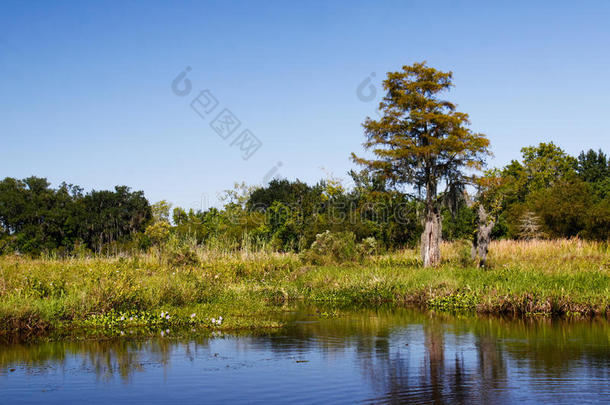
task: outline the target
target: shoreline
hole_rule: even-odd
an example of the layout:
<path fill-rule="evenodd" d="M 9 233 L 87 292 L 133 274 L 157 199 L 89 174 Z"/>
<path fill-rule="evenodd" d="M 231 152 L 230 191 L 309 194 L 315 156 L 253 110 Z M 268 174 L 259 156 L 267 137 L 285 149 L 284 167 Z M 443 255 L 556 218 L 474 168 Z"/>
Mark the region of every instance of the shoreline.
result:
<path fill-rule="evenodd" d="M 251 312 L 243 311 L 234 312 L 230 309 L 222 310 L 220 305 L 215 310 L 226 314 L 223 324 L 211 324 L 210 317 L 203 314 L 196 320 L 184 315 L 186 309 L 190 310 L 194 307 L 174 308 L 168 310 L 175 318 L 165 323 L 153 318 L 148 321 L 122 322 L 123 312 L 112 312 L 69 321 L 53 322 L 44 322 L 44 326 L 37 327 L 24 324 L 22 328 L 17 330 L 0 329 L 0 344 L 52 342 L 62 340 L 77 341 L 125 338 L 151 338 L 156 336 L 178 338 L 197 336 L 213 336 L 217 334 L 239 335 L 245 333 L 249 335 L 272 333 L 289 325 L 285 315 L 301 310 L 303 306 L 309 308 L 316 308 L 311 315 L 313 321 L 343 317 L 343 312 L 387 310 L 414 310 L 428 316 L 449 316 L 510 321 L 540 321 L 545 320 L 567 322 L 600 321 L 610 322 L 608 316 L 610 312 L 606 306 L 606 312 L 567 312 L 560 314 L 548 312 L 534 312 L 522 313 L 485 311 L 474 308 L 438 306 L 424 306 L 409 302 L 384 302 L 308 301 L 300 299 L 292 299 L 280 304 L 267 302 L 262 313 L 260 308 Z M 6 317 L 0 321 L 5 325 Z"/>
<path fill-rule="evenodd" d="M 538 316 L 574 318 L 607 317 L 610 312 L 610 254 L 606 245 L 573 240 L 528 242 L 498 241 L 491 244 L 489 269 L 477 268 L 464 259 L 463 245 L 457 243 L 444 245 L 444 263 L 436 268 L 421 268 L 415 249 L 367 257 L 361 262 L 313 264 L 304 262 L 297 254 L 265 252 L 230 252 L 198 251 L 199 264 L 187 266 L 170 266 L 151 253 L 126 257 L 50 259 L 35 259 L 13 256 L 0 256 L 0 335 L 44 336 L 63 328 L 110 328 L 134 326 L 155 327 L 195 326 L 217 330 L 251 330 L 279 326 L 277 314 L 297 303 L 329 307 L 356 306 L 375 307 L 381 304 L 397 307 L 413 306 L 436 311 L 469 311 L 473 313 L 518 317 Z M 212 322 L 221 316 L 223 320 L 221 326 Z"/>

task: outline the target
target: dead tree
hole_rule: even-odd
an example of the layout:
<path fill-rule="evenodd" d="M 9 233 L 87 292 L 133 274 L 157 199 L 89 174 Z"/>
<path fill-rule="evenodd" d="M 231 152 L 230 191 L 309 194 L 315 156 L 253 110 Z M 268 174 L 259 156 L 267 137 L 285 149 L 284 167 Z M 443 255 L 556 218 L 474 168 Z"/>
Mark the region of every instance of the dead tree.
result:
<path fill-rule="evenodd" d="M 478 218 L 477 229 L 474 236 L 472 251 L 472 259 L 477 261 L 479 267 L 485 267 L 487 263 L 487 256 L 489 247 L 491 240 L 491 234 L 495 224 L 495 219 L 487 212 L 482 204 L 478 204 Z"/>
<path fill-rule="evenodd" d="M 543 238 L 547 235 L 542 231 L 542 227 L 540 224 L 540 218 L 530 211 L 526 211 L 520 218 L 519 231 L 519 238 L 526 240 L 533 240 Z"/>

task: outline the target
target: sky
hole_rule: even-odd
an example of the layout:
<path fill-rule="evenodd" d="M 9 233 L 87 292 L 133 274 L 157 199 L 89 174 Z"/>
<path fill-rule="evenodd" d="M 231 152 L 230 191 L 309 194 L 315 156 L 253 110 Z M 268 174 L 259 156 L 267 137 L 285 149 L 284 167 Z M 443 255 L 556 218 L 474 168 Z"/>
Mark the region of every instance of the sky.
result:
<path fill-rule="evenodd" d="M 27 1 L 0 2 L 0 178 L 46 177 L 55 187 L 63 181 L 98 190 L 124 185 L 143 192 L 152 203 L 164 199 L 184 208 L 204 209 L 218 203 L 218 194 L 239 182 L 260 186 L 273 175 L 313 183 L 330 176 L 347 181 L 347 171 L 356 167 L 350 159 L 351 152 L 362 153 L 363 122 L 367 116 L 376 118 L 376 107 L 382 95 L 380 85 L 386 73 L 421 60 L 442 71 L 453 71 L 454 87 L 445 97 L 458 104 L 458 109 L 469 114 L 473 130 L 488 135 L 494 157 L 488 160 L 489 167 L 499 167 L 520 156 L 521 147 L 551 141 L 573 155 L 592 148 L 610 152 L 610 139 L 607 122 L 610 112 L 610 1 L 513 1 L 509 2 L 467 1 L 208 1 Z"/>

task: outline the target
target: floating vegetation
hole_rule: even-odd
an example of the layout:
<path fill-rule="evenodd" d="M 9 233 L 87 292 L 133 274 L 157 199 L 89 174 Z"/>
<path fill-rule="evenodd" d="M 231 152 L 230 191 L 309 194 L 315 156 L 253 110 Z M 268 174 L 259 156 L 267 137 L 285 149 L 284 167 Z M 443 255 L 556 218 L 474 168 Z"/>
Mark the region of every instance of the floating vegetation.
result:
<path fill-rule="evenodd" d="M 479 302 L 477 295 L 471 292 L 457 292 L 451 294 L 432 298 L 427 301 L 427 306 L 433 309 L 444 310 L 474 310 Z"/>

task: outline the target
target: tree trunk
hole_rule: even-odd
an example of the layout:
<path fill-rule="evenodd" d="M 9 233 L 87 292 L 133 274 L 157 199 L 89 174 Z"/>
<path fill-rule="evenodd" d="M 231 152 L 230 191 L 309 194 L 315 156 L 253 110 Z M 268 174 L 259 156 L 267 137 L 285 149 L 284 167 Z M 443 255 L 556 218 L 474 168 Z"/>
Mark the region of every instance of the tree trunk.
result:
<path fill-rule="evenodd" d="M 421 253 L 424 267 L 431 267 L 439 265 L 441 257 L 440 252 L 440 248 L 442 233 L 442 223 L 440 214 L 436 208 L 428 208 L 426 214 L 424 229 L 421 239 Z"/>
<path fill-rule="evenodd" d="M 473 260 L 478 258 L 478 267 L 485 267 L 487 263 L 487 257 L 489 245 L 491 241 L 491 233 L 495 224 L 495 220 L 491 218 L 482 205 L 479 205 L 478 214 L 478 222 L 477 231 L 473 243 L 473 247 L 472 254 Z"/>

